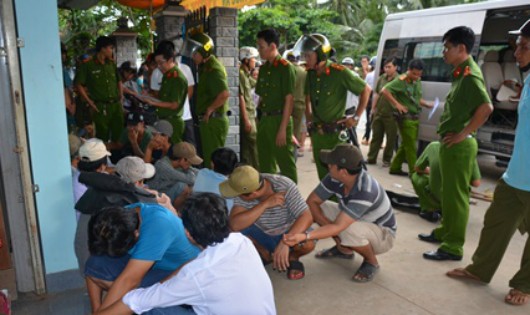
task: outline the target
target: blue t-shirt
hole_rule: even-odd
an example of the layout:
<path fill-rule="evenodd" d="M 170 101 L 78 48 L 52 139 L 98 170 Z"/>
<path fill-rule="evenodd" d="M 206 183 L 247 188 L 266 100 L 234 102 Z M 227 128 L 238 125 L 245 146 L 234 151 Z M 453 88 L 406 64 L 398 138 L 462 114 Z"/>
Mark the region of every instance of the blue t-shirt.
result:
<path fill-rule="evenodd" d="M 153 269 L 171 270 L 175 270 L 185 263 L 197 257 L 200 252 L 199 248 L 191 244 L 185 234 L 184 227 L 181 219 L 177 216 L 162 206 L 155 204 L 136 203 L 127 206 L 128 209 L 141 208 L 140 213 L 141 222 L 139 232 L 139 238 L 136 244 L 128 251 L 132 259 L 151 261 L 155 261 Z"/>
<path fill-rule="evenodd" d="M 526 191 L 530 191 L 530 169 L 528 166 L 528 160 L 530 156 L 530 79 L 526 78 L 518 107 L 518 121 L 515 136 L 514 149 L 507 169 L 503 176 L 504 181 L 509 185 L 515 188 Z"/>
<path fill-rule="evenodd" d="M 221 174 L 207 168 L 203 168 L 198 172 L 193 188 L 193 192 L 207 192 L 214 193 L 221 196 L 219 189 L 219 184 L 227 179 L 227 177 Z M 233 198 L 222 198 L 225 199 L 228 211 L 230 214 L 234 202 Z"/>

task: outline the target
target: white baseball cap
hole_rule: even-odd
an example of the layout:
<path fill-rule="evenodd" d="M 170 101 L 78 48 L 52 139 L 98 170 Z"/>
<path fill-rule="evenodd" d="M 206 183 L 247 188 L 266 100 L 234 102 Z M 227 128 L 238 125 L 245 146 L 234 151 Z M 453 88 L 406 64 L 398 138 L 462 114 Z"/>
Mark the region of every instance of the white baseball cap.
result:
<path fill-rule="evenodd" d="M 141 158 L 133 156 L 129 156 L 121 159 L 117 162 L 115 170 L 123 180 L 128 183 L 134 183 L 144 179 L 147 179 L 153 177 L 155 173 L 155 169 L 153 165 L 149 163 L 145 163 Z"/>
<path fill-rule="evenodd" d="M 103 141 L 99 139 L 95 138 L 91 138 L 84 142 L 79 149 L 79 156 L 82 161 L 91 162 L 97 161 L 107 156 L 111 156 L 111 153 L 107 149 Z"/>

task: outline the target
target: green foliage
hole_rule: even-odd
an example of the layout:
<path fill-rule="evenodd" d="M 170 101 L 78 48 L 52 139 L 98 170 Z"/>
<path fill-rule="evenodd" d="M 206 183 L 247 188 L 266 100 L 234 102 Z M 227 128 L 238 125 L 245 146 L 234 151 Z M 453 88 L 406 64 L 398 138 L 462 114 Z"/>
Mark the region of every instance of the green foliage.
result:
<path fill-rule="evenodd" d="M 117 23 L 118 18 L 123 17 L 127 17 L 133 24 L 132 30 L 138 32 L 138 46 L 144 57 L 151 49 L 150 19 L 148 11 L 130 8 L 122 5 L 112 0 L 102 0 L 98 5 L 88 10 L 75 10 L 59 9 L 59 27 L 61 36 L 61 40 L 66 46 L 71 57 L 75 57 L 89 52 L 94 47 L 95 39 L 99 36 L 108 36 L 118 28 Z"/>

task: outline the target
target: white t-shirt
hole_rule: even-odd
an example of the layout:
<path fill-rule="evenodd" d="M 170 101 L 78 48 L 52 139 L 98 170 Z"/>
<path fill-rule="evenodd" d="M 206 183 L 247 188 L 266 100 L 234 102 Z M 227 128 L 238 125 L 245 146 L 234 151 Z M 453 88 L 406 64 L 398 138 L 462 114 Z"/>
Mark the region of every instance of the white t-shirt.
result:
<path fill-rule="evenodd" d="M 160 90 L 163 74 L 159 68 L 157 68 L 151 73 L 150 88 L 153 90 L 158 91 Z M 194 77 L 191 70 L 189 66 L 185 64 L 179 62 L 177 65 L 182 72 L 186 78 L 188 82 L 188 87 L 195 85 Z M 182 118 L 185 121 L 192 119 L 192 115 L 191 114 L 189 100 L 187 96 L 184 105 Z"/>
<path fill-rule="evenodd" d="M 191 70 L 189 66 L 185 64 L 179 62 L 178 65 L 179 68 L 182 72 L 186 78 L 188 82 L 188 87 L 194 86 L 195 84 L 194 78 Z M 182 118 L 185 121 L 192 119 L 192 115 L 191 115 L 189 99 L 187 96 L 184 105 Z"/>
<path fill-rule="evenodd" d="M 365 82 L 369 85 L 372 90 L 374 89 L 374 81 L 375 71 L 372 71 L 368 73 L 365 78 Z"/>
<path fill-rule="evenodd" d="M 349 91 L 347 91 L 346 104 L 346 110 L 351 109 L 349 108 L 357 107 L 357 106 L 359 102 L 359 97 L 356 95 Z M 354 71 L 351 72 L 356 76 L 359 77 L 359 75 Z"/>
<path fill-rule="evenodd" d="M 186 265 L 175 276 L 163 283 L 159 283 L 147 288 L 143 288 L 132 290 L 124 296 L 122 301 L 136 313 L 140 314 L 155 308 L 161 308 L 185 304 L 191 305 L 198 315 L 208 314 L 225 315 L 267 315 L 276 314 L 272 284 L 264 268 L 258 253 L 251 241 L 240 233 L 232 233 L 221 244 L 210 246 L 201 252 L 197 258 Z"/>

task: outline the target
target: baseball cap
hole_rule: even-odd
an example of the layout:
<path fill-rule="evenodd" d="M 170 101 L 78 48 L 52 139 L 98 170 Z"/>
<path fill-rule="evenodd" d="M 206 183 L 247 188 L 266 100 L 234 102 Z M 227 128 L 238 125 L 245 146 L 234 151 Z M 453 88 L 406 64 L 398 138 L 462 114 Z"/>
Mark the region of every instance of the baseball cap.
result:
<path fill-rule="evenodd" d="M 203 161 L 204 160 L 197 155 L 195 147 L 191 144 L 187 142 L 179 142 L 181 143 L 174 144 L 172 148 L 171 155 L 172 159 L 180 158 L 184 158 L 188 159 L 191 163 L 193 165 L 198 165 L 202 163 Z"/>
<path fill-rule="evenodd" d="M 121 159 L 117 162 L 115 170 L 123 180 L 128 183 L 134 183 L 143 179 L 147 179 L 153 177 L 155 173 L 155 169 L 153 165 L 149 163 L 145 163 L 141 158 L 133 156 L 129 156 Z"/>
<path fill-rule="evenodd" d="M 242 194 L 246 194 L 254 192 L 259 189 L 260 185 L 260 175 L 258 171 L 250 166 L 246 165 L 235 168 L 232 173 L 227 180 L 219 184 L 219 188 L 220 192 L 224 197 L 231 198 L 236 197 Z"/>
<path fill-rule="evenodd" d="M 160 120 L 156 122 L 155 122 L 152 127 L 154 132 L 161 133 L 171 138 L 171 137 L 173 133 L 173 127 L 169 121 L 165 120 Z"/>
<path fill-rule="evenodd" d="M 363 158 L 361 151 L 356 147 L 350 144 L 339 144 L 332 150 L 321 150 L 320 155 L 320 159 L 323 163 L 328 164 L 332 164 L 336 165 L 341 168 L 345 168 L 349 170 L 353 170 L 358 169 L 361 165 Z"/>
<path fill-rule="evenodd" d="M 518 30 L 510 31 L 509 34 L 514 35 L 521 35 L 526 37 L 530 37 L 530 19 L 526 21 Z"/>
<path fill-rule="evenodd" d="M 79 149 L 79 156 L 81 160 L 89 162 L 93 162 L 101 159 L 107 156 L 111 156 L 111 153 L 107 150 L 105 145 L 103 141 L 99 139 L 95 138 L 91 138 L 86 141 Z"/>
<path fill-rule="evenodd" d="M 144 118 L 143 114 L 135 112 L 129 112 L 127 115 L 127 125 L 136 125 L 141 122 L 144 122 Z"/>

